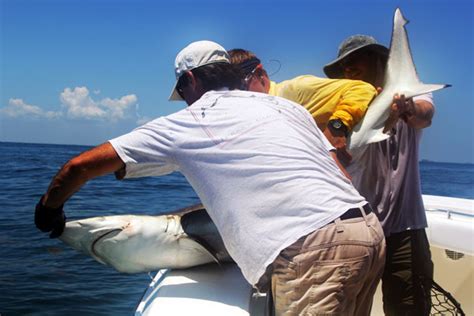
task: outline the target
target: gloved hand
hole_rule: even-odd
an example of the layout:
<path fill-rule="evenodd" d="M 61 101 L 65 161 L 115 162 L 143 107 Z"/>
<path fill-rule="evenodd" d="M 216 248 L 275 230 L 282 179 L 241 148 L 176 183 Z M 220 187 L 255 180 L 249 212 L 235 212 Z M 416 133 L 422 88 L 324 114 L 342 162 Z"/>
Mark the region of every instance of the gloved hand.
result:
<path fill-rule="evenodd" d="M 44 196 L 42 196 L 35 209 L 35 224 L 37 228 L 44 232 L 51 232 L 49 236 L 51 238 L 56 238 L 60 236 L 63 232 L 65 227 L 66 217 L 63 210 L 63 205 L 57 208 L 50 208 L 43 205 L 42 203 Z"/>

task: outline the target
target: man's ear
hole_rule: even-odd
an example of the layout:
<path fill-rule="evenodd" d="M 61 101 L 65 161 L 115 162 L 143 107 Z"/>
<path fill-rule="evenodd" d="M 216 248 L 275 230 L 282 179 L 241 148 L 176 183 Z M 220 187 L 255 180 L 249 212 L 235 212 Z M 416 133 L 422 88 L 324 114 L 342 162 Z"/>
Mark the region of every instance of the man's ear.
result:
<path fill-rule="evenodd" d="M 185 74 L 188 78 L 187 77 L 189 85 L 191 86 L 193 90 L 196 90 L 197 80 L 192 71 L 187 71 Z"/>
<path fill-rule="evenodd" d="M 188 105 L 192 104 L 200 98 L 206 91 L 203 90 L 202 84 L 199 78 L 195 76 L 193 72 L 192 71 L 188 71 L 183 75 L 187 76 L 186 80 L 187 82 L 185 92 L 185 100 Z"/>

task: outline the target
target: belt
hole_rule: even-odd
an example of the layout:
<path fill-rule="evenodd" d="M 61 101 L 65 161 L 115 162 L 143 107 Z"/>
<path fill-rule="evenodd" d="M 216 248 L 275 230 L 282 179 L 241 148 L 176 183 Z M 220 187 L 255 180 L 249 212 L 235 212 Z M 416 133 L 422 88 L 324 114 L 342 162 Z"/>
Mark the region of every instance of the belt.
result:
<path fill-rule="evenodd" d="M 351 208 L 339 217 L 341 220 L 345 220 L 355 218 L 362 217 L 363 215 L 360 209 L 361 208 Z M 369 204 L 365 204 L 365 205 L 361 207 L 364 209 L 366 215 L 370 214 L 372 211 L 372 210 Z"/>

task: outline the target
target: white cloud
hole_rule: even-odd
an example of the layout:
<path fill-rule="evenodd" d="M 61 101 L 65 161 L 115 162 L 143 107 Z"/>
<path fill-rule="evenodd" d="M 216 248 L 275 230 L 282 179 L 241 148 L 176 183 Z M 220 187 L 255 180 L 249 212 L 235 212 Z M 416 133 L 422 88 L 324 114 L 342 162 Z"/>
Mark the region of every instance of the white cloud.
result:
<path fill-rule="evenodd" d="M 68 88 L 64 89 L 60 96 L 61 102 L 67 113 L 67 116 L 72 118 L 95 119 L 109 120 L 116 121 L 125 118 L 128 111 L 130 109 L 136 104 L 138 100 L 137 96 L 133 94 L 124 96 L 118 99 L 107 98 L 96 101 L 91 98 L 89 91 L 86 87 L 75 87 L 74 89 Z"/>
<path fill-rule="evenodd" d="M 89 95 L 89 90 L 85 87 L 77 87 L 73 89 L 67 88 L 60 94 L 60 100 L 63 106 L 65 107 L 68 117 L 76 118 L 97 119 L 103 118 L 106 116 L 106 112 L 99 107 L 92 99 Z"/>
<path fill-rule="evenodd" d="M 116 120 L 120 119 L 124 117 L 127 110 L 137 103 L 138 99 L 137 99 L 136 95 L 132 94 L 133 95 L 128 95 L 124 96 L 119 99 L 113 99 L 107 98 L 100 101 L 100 105 L 104 106 L 106 108 L 109 115 L 112 120 Z"/>
<path fill-rule="evenodd" d="M 62 112 L 46 111 L 37 106 L 25 103 L 22 99 L 14 98 L 10 98 L 8 106 L 0 109 L 0 113 L 1 113 L 9 117 L 17 118 L 18 117 L 44 118 L 50 119 L 54 119 L 62 116 Z"/>
<path fill-rule="evenodd" d="M 99 120 L 118 121 L 135 115 L 135 106 L 138 107 L 138 99 L 135 94 L 127 95 L 121 97 L 117 99 L 105 98 L 98 100 L 93 100 L 87 87 L 76 87 L 74 88 L 65 88 L 60 95 L 60 99 L 62 107 L 62 111 L 46 111 L 38 106 L 25 103 L 22 99 L 16 98 L 11 98 L 7 106 L 0 108 L 0 114 L 13 118 L 26 117 L 54 119 L 63 116 L 75 119 Z"/>

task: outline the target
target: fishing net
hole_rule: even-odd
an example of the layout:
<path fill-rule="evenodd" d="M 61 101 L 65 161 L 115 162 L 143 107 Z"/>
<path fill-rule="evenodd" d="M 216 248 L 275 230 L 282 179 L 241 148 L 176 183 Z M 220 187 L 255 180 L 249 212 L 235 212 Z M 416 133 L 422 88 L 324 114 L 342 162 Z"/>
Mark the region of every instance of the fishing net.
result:
<path fill-rule="evenodd" d="M 427 283 L 426 280 L 422 280 L 421 284 L 431 284 L 431 288 L 429 292 L 431 299 L 431 310 L 430 315 L 443 316 L 448 315 L 461 316 L 465 316 L 460 304 L 452 295 L 433 280 L 429 280 Z"/>

